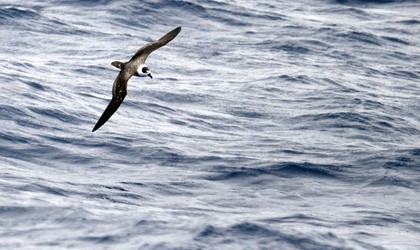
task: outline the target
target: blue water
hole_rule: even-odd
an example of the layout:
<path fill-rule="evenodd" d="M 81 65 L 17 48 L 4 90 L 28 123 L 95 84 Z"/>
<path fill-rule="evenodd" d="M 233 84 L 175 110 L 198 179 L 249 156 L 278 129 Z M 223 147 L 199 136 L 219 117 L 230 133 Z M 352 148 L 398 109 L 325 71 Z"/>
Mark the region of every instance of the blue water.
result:
<path fill-rule="evenodd" d="M 416 1 L 278 1 L 184 0 L 110 1 L 42 1 L 2 0 L 0 8 L 0 248 L 9 249 L 103 249 L 420 249 L 420 4 Z M 170 44 L 152 53 L 147 62 L 155 78 L 132 78 L 129 82 L 127 98 L 113 117 L 94 134 L 91 130 L 110 101 L 112 84 L 119 71 L 110 64 L 114 60 L 127 61 L 143 45 L 157 39 L 180 25 L 183 30 Z"/>

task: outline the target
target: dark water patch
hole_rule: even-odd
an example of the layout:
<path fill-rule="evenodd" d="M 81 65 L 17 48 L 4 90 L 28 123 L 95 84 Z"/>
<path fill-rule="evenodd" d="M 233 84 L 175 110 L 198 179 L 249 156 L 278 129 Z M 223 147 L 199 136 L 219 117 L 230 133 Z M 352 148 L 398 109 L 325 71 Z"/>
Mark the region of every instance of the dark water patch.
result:
<path fill-rule="evenodd" d="M 380 4 L 397 3 L 403 2 L 406 0 L 335 0 L 336 3 L 343 4 L 358 4 L 362 5 L 367 4 Z"/>
<path fill-rule="evenodd" d="M 3 157 L 13 158 L 22 160 L 26 160 L 31 162 L 35 162 L 36 159 L 44 153 L 48 151 L 44 151 L 50 148 L 51 147 L 44 146 L 30 147 L 32 145 L 28 143 L 25 148 L 13 148 L 5 147 L 2 151 L 1 153 Z"/>
<path fill-rule="evenodd" d="M 381 71 L 367 66 L 366 68 L 365 66 L 365 69 L 366 75 L 370 76 L 374 76 L 383 77 L 387 75 L 386 72 Z M 369 87 L 364 84 L 362 85 L 365 86 L 369 88 Z"/>
<path fill-rule="evenodd" d="M 49 34 L 63 34 L 82 35 L 86 35 L 89 33 L 83 30 L 78 29 L 56 19 L 47 17 L 42 14 L 43 13 L 37 11 L 37 8 L 31 8 L 31 9 L 20 7 L 9 7 L 0 9 L 0 20 L 10 28 L 14 28 L 18 30 L 33 31 L 38 33 Z"/>
<path fill-rule="evenodd" d="M 385 108 L 385 106 L 383 103 L 376 100 L 372 100 L 365 98 L 361 98 L 357 97 L 353 99 L 352 99 L 351 103 L 353 104 L 351 105 L 359 105 L 363 106 L 364 109 L 369 110 L 380 110 Z"/>
<path fill-rule="evenodd" d="M 19 147 L 12 147 L 9 149 L 2 151 L 2 156 L 10 158 L 14 158 L 34 163 L 40 164 L 44 167 L 49 167 L 56 166 L 57 162 L 82 165 L 84 164 L 88 164 L 96 159 L 92 156 L 87 157 L 82 154 L 76 153 L 71 152 L 64 148 L 60 148 L 53 144 L 48 146 L 49 142 L 44 142 L 44 144 L 40 144 L 39 141 L 32 138 L 26 140 L 24 138 L 23 141 Z"/>
<path fill-rule="evenodd" d="M 330 127 L 334 127 L 343 128 L 350 127 L 362 130 L 367 130 L 366 122 L 371 122 L 371 118 L 369 116 L 351 112 L 338 112 L 336 113 L 326 113 L 306 115 L 299 116 L 295 118 L 297 124 L 301 122 L 307 123 L 309 121 L 316 122 L 319 126 L 326 127 L 324 126 Z M 332 121 L 328 124 L 319 124 L 325 121 Z"/>
<path fill-rule="evenodd" d="M 394 37 L 400 35 L 405 35 L 400 37 L 402 37 L 406 38 L 410 36 L 411 35 L 411 31 L 408 29 L 399 28 L 387 27 L 383 27 L 378 29 L 381 33 L 385 33 L 391 35 Z"/>
<path fill-rule="evenodd" d="M 420 24 L 420 20 L 416 19 L 409 19 L 405 20 L 398 21 L 398 23 L 399 23 L 407 25 L 416 25 Z"/>
<path fill-rule="evenodd" d="M 7 21 L 5 20 L 22 19 L 30 19 L 39 18 L 40 14 L 33 10 L 22 7 L 9 7 L 3 8 L 4 7 L 0 8 L 0 20 Z"/>
<path fill-rule="evenodd" d="M 413 186 L 410 180 L 399 177 L 393 176 L 385 176 L 383 177 L 373 181 L 368 185 L 371 186 L 380 187 L 389 186 L 396 186 L 408 188 L 412 188 Z"/>
<path fill-rule="evenodd" d="M 279 234 L 275 231 L 269 229 L 261 225 L 258 225 L 254 223 L 250 223 L 246 222 L 244 223 L 236 224 L 229 228 L 230 231 L 235 234 L 244 235 L 250 235 L 258 237 L 259 236 L 275 236 Z"/>
<path fill-rule="evenodd" d="M 273 45 L 271 48 L 275 51 L 282 51 L 287 52 L 293 54 L 306 54 L 312 51 L 308 48 L 303 46 L 296 45 L 298 44 L 286 43 L 288 44 L 278 45 Z"/>
<path fill-rule="evenodd" d="M 384 226 L 386 227 L 395 224 L 402 223 L 399 219 L 392 215 L 385 213 L 380 212 L 370 211 L 361 210 L 356 212 L 364 217 L 363 218 L 358 220 L 350 221 L 345 222 L 351 225 L 369 225 Z"/>
<path fill-rule="evenodd" d="M 6 105 L 0 104 L 0 120 L 13 120 L 28 116 L 28 114 L 22 109 L 12 105 Z"/>
<path fill-rule="evenodd" d="M 206 226 L 201 232 L 200 231 L 197 238 L 210 237 L 219 237 L 224 235 L 224 232 L 223 232 L 217 228 L 211 225 L 208 226 Z"/>
<path fill-rule="evenodd" d="M 313 39 L 309 39 L 305 40 L 301 40 L 299 41 L 307 45 L 311 48 L 313 49 L 315 48 L 319 50 L 325 50 L 331 48 L 332 46 L 327 43 L 323 42 L 319 40 Z"/>
<path fill-rule="evenodd" d="M 115 2 L 115 0 L 91 0 L 75 1 L 57 0 L 53 0 L 54 4 L 65 6 L 68 5 L 73 5 L 87 7 L 91 7 L 98 6 L 103 7 L 101 6 L 107 5 L 111 3 Z"/>
<path fill-rule="evenodd" d="M 278 176 L 289 177 L 296 177 L 300 176 L 301 177 L 310 176 L 322 178 L 335 178 L 344 171 L 344 169 L 350 166 L 330 165 L 320 165 L 309 163 L 282 163 L 280 164 L 276 164 L 268 167 L 267 169 L 269 172 Z"/>
<path fill-rule="evenodd" d="M 117 191 L 119 191 L 125 192 L 130 191 L 124 188 L 119 186 L 114 186 L 104 185 L 92 184 L 94 185 L 89 185 L 95 188 L 105 189 Z"/>
<path fill-rule="evenodd" d="M 139 201 L 143 201 L 147 199 L 143 196 L 138 194 L 132 193 L 122 192 L 124 193 L 110 193 L 105 191 L 103 192 L 95 192 L 94 190 L 90 190 L 92 191 L 81 194 L 84 197 L 94 200 L 102 200 L 107 201 L 111 203 L 124 205 L 135 206 L 139 206 Z"/>
<path fill-rule="evenodd" d="M 310 84 L 312 82 L 310 78 L 306 75 L 295 75 L 297 76 L 285 75 L 283 74 L 278 77 L 279 80 L 288 82 L 297 83 L 306 84 Z"/>
<path fill-rule="evenodd" d="M 156 226 L 165 226 L 169 223 L 168 222 L 159 220 L 141 220 L 137 222 L 136 222 L 134 226 L 139 228 L 141 229 L 145 227 L 147 227 L 150 231 L 150 229 L 152 230 L 156 229 Z"/>
<path fill-rule="evenodd" d="M 11 64 L 13 68 L 21 70 L 25 70 L 25 73 L 27 73 L 27 71 L 31 71 L 35 69 L 36 68 L 33 63 L 25 62 L 13 61 L 9 63 Z M 20 75 L 11 75 L 14 77 L 19 80 L 20 80 Z"/>
<path fill-rule="evenodd" d="M 139 202 L 143 201 L 148 200 L 145 196 L 138 194 L 130 192 L 118 193 L 113 193 L 111 194 L 107 192 L 100 192 L 98 193 L 92 190 L 92 191 L 80 194 L 82 196 L 88 198 L 86 199 L 103 200 L 108 201 L 111 203 L 124 205 L 135 206 L 140 206 Z"/>
<path fill-rule="evenodd" d="M 101 244 L 108 244 L 117 242 L 119 237 L 111 236 L 113 235 L 106 235 L 102 236 L 89 236 L 79 237 L 78 239 L 82 241 L 86 241 Z"/>
<path fill-rule="evenodd" d="M 340 33 L 341 30 L 339 26 L 335 24 L 328 24 L 330 25 L 325 25 L 315 30 L 317 34 L 322 34 L 332 36 L 334 36 Z"/>
<path fill-rule="evenodd" d="M 266 117 L 266 115 L 258 111 L 248 110 L 244 107 L 242 108 L 232 108 L 227 111 L 227 113 L 237 117 L 250 118 L 256 119 L 260 119 Z"/>
<path fill-rule="evenodd" d="M 144 201 L 149 199 L 142 195 L 135 193 L 131 192 L 128 192 L 124 193 L 115 194 L 113 199 L 117 200 L 118 203 L 122 203 L 125 204 L 138 206 L 139 204 L 140 206 L 139 201 Z"/>
<path fill-rule="evenodd" d="M 410 45 L 410 43 L 399 38 L 387 36 L 381 36 L 381 38 L 387 41 L 389 41 L 395 43 L 406 45 Z"/>
<path fill-rule="evenodd" d="M 29 117 L 17 117 L 15 118 L 19 120 L 14 120 L 14 121 L 17 125 L 22 127 L 26 129 L 30 128 L 37 129 L 48 129 L 50 128 L 47 123 L 46 123 L 43 121 L 35 119 L 35 117 L 31 116 L 27 116 Z"/>
<path fill-rule="evenodd" d="M 373 17 L 370 14 L 362 9 L 354 7 L 347 7 L 340 6 L 336 7 L 333 7 L 325 9 L 323 9 L 319 12 L 329 14 L 333 14 L 338 15 L 336 14 L 347 15 L 357 18 L 359 20 L 369 20 Z"/>
<path fill-rule="evenodd" d="M 417 149 L 413 149 L 409 151 L 410 155 L 418 157 L 420 156 L 420 148 L 415 148 Z M 420 159 L 420 158 L 416 158 L 419 159 Z"/>
<path fill-rule="evenodd" d="M 31 209 L 27 207 L 13 206 L 0 206 L 0 217 L 9 217 L 9 216 L 13 217 L 18 216 L 31 212 Z"/>
<path fill-rule="evenodd" d="M 146 184 L 139 182 L 128 182 L 124 181 L 120 183 L 127 185 L 142 186 L 142 187 L 146 186 Z"/>
<path fill-rule="evenodd" d="M 82 122 L 80 119 L 73 115 L 68 114 L 63 111 L 56 109 L 49 109 L 43 108 L 31 107 L 30 110 L 35 113 L 45 117 L 52 118 L 58 120 L 62 122 L 69 123 L 77 125 L 81 123 Z"/>
<path fill-rule="evenodd" d="M 53 195 L 63 196 L 67 196 L 68 191 L 64 189 L 52 186 L 49 186 L 38 183 L 30 183 L 32 184 L 24 185 L 18 188 L 19 190 L 23 191 L 36 192 L 36 193 L 40 192 Z"/>
<path fill-rule="evenodd" d="M 243 180 L 253 178 L 257 178 L 269 175 L 283 178 L 302 177 L 330 178 L 335 179 L 343 173 L 345 168 L 349 168 L 351 166 L 329 165 L 319 165 L 308 163 L 280 163 L 257 168 L 243 167 L 238 168 L 232 167 L 216 167 L 209 172 L 215 172 L 217 173 L 203 178 L 214 181 L 236 180 Z"/>
<path fill-rule="evenodd" d="M 227 227 L 217 227 L 210 225 L 206 226 L 195 238 L 196 241 L 203 242 L 207 244 L 213 244 L 224 245 L 229 248 L 230 244 L 234 245 L 240 242 L 241 246 L 245 244 L 254 246 L 258 249 L 287 249 L 291 248 L 296 249 L 352 249 L 345 246 L 345 242 L 332 233 L 327 233 L 318 235 L 318 239 L 310 236 L 287 234 L 277 230 L 272 229 L 261 224 L 247 222 L 243 222 Z"/>
<path fill-rule="evenodd" d="M 24 83 L 32 88 L 36 90 L 44 91 L 46 90 L 44 86 L 41 84 L 36 82 L 30 81 L 25 81 Z"/>
<path fill-rule="evenodd" d="M 420 171 L 420 157 L 415 155 L 411 156 L 401 156 L 395 157 L 395 159 L 388 161 L 384 164 L 384 167 L 390 169 L 402 169 L 415 170 Z"/>
<path fill-rule="evenodd" d="M 393 116 L 385 115 L 371 114 L 367 112 L 360 113 L 350 112 L 337 112 L 335 113 L 326 113 L 306 115 L 295 117 L 291 120 L 297 125 L 296 129 L 309 129 L 318 128 L 324 131 L 331 129 L 352 129 L 360 131 L 368 131 L 378 133 L 386 133 L 391 134 L 400 133 L 417 135 L 418 131 L 415 127 L 409 125 L 403 118 Z M 367 105 L 368 109 L 376 111 L 374 106 L 377 104 L 373 103 L 364 103 Z"/>
<path fill-rule="evenodd" d="M 344 34 L 339 34 L 338 36 L 348 39 L 349 41 L 353 41 L 358 42 L 365 43 L 373 45 L 381 46 L 382 44 L 379 38 L 372 34 L 371 34 L 364 32 L 354 31 L 349 32 Z"/>
<path fill-rule="evenodd" d="M 170 119 L 169 122 L 170 123 L 176 125 L 184 126 L 188 126 L 188 123 L 183 121 L 174 119 Z"/>
<path fill-rule="evenodd" d="M 301 151 L 286 149 L 280 151 L 286 154 L 298 155 L 302 155 L 307 154 L 303 151 Z"/>
<path fill-rule="evenodd" d="M 198 188 L 202 186 L 201 184 L 193 182 L 194 181 L 172 181 L 174 182 L 170 182 L 169 185 L 176 187 L 189 189 L 190 190 L 194 190 L 192 189 Z"/>
<path fill-rule="evenodd" d="M 419 79 L 420 79 L 419 75 L 415 72 L 411 71 L 399 70 L 397 70 L 390 73 L 390 74 L 397 77 L 402 77 L 410 80 Z"/>
<path fill-rule="evenodd" d="M 154 149 L 149 149 L 150 151 L 144 157 L 145 160 L 151 160 L 149 161 L 159 162 L 164 166 L 168 166 L 175 165 L 181 163 L 190 163 L 195 161 L 191 158 L 187 156 L 168 148 L 152 148 Z"/>
<path fill-rule="evenodd" d="M 332 58 L 344 60 L 348 61 L 352 61 L 356 58 L 355 56 L 348 53 L 344 51 L 340 50 L 335 50 L 333 49 L 326 55 Z"/>
<path fill-rule="evenodd" d="M 3 143 L 12 143 L 16 145 L 17 144 L 26 144 L 30 142 L 31 140 L 24 135 L 12 132 L 8 132 L 4 133 L 5 132 L 0 132 L 0 141 Z M 8 148 L 8 147 L 4 147 L 3 150 L 9 149 Z M 0 146 L 1 149 L 4 146 Z M 0 151 L 0 155 L 2 154 Z"/>
<path fill-rule="evenodd" d="M 258 177 L 263 175 L 268 174 L 267 172 L 262 169 L 248 168 L 231 168 L 227 167 L 226 169 L 220 170 L 222 169 L 217 170 L 218 174 L 215 174 L 210 176 L 206 176 L 205 179 L 213 181 L 221 181 L 235 179 L 243 179 L 247 178 Z M 215 172 L 217 171 L 212 171 Z"/>
<path fill-rule="evenodd" d="M 114 203 L 119 203 L 124 204 L 133 205 L 137 206 L 139 201 L 143 201 L 148 199 L 144 195 L 132 192 L 129 189 L 119 186 L 101 185 L 93 184 L 88 184 L 86 190 L 86 191 L 82 193 L 77 194 L 82 196 L 91 198 L 100 199 L 105 199 L 110 201 Z M 124 181 L 123 184 L 127 184 Z M 77 187 L 81 185 L 76 185 Z M 133 184 L 128 184 L 131 185 Z M 135 185 L 138 186 L 140 185 Z"/>

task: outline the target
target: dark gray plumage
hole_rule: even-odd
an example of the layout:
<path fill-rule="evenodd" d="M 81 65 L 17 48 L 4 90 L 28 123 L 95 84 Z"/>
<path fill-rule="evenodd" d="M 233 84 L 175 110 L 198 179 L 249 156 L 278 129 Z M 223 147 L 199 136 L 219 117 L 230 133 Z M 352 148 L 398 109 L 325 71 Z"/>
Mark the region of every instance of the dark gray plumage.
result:
<path fill-rule="evenodd" d="M 145 62 L 150 53 L 161 47 L 165 45 L 175 38 L 179 33 L 181 31 L 181 27 L 178 27 L 167 34 L 158 40 L 150 43 L 146 45 L 139 49 L 133 57 L 128 62 L 124 63 L 117 61 L 112 62 L 111 64 L 116 67 L 121 69 L 118 75 L 113 84 L 112 94 L 113 96 L 111 101 L 98 121 L 94 127 L 92 131 L 93 132 L 101 127 L 115 112 L 119 107 L 127 94 L 127 85 L 128 81 L 133 75 L 138 76 L 148 76 L 152 78 L 149 68 L 145 64 Z"/>

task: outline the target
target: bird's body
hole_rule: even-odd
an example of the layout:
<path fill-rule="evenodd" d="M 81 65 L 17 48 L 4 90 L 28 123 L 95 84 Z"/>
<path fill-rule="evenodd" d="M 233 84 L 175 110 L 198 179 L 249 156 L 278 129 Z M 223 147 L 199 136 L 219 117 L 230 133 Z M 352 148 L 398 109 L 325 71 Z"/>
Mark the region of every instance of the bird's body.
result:
<path fill-rule="evenodd" d="M 158 40 L 150 43 L 146 45 L 139 49 L 133 57 L 129 61 L 125 63 L 117 61 L 112 62 L 111 64 L 116 67 L 120 69 L 119 73 L 113 84 L 112 93 L 112 99 L 108 106 L 102 115 L 99 119 L 92 131 L 93 132 L 101 127 L 115 112 L 121 104 L 127 94 L 127 85 L 128 81 L 132 76 L 147 77 L 153 78 L 152 77 L 150 70 L 145 64 L 145 62 L 150 53 L 159 48 L 165 45 L 175 38 L 179 33 L 181 31 L 181 27 L 178 27 L 167 34 Z"/>

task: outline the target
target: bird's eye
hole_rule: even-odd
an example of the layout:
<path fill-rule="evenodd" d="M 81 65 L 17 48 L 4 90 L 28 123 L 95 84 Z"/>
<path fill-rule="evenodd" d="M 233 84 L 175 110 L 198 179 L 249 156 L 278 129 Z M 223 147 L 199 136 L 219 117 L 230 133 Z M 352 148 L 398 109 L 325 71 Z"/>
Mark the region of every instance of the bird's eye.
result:
<path fill-rule="evenodd" d="M 142 70 L 143 73 L 148 73 L 146 72 L 150 70 L 146 67 L 143 67 Z"/>

